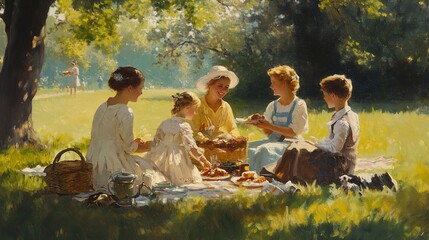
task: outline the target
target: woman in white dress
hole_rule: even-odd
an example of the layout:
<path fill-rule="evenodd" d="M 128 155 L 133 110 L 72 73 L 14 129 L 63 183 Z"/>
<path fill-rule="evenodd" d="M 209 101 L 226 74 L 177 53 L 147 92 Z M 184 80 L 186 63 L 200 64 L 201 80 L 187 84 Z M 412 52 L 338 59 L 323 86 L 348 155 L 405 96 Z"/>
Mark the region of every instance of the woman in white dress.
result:
<path fill-rule="evenodd" d="M 144 142 L 139 139 L 134 139 L 133 130 L 133 112 L 127 105 L 129 101 L 136 102 L 141 93 L 144 86 L 144 77 L 141 71 L 133 67 L 119 67 L 110 77 L 108 81 L 109 87 L 116 91 L 116 95 L 100 105 L 94 116 L 92 125 L 91 138 L 87 154 L 87 160 L 93 164 L 92 182 L 94 190 L 99 191 L 106 192 L 108 180 L 113 173 L 123 171 L 132 173 L 137 175 L 137 184 L 143 182 L 150 187 L 154 184 L 162 181 L 166 181 L 166 179 L 153 163 L 145 160 L 138 156 L 132 154 L 135 152 L 146 152 L 150 149 L 151 141 Z"/>
<path fill-rule="evenodd" d="M 62 72 L 62 75 L 67 76 L 69 77 L 68 86 L 70 90 L 70 94 L 72 95 L 73 93 L 76 94 L 77 87 L 81 86 L 80 85 L 79 73 L 79 69 L 76 61 L 73 60 L 70 65 L 70 68 L 67 70 Z"/>
<path fill-rule="evenodd" d="M 265 166 L 269 164 L 274 163 L 281 157 L 289 143 L 288 141 L 284 141 L 285 138 L 299 138 L 300 135 L 308 131 L 308 118 L 307 107 L 305 101 L 297 97 L 296 93 L 299 88 L 299 78 L 294 69 L 285 65 L 270 68 L 267 73 L 270 77 L 271 83 L 270 87 L 273 91 L 274 95 L 279 97 L 278 99 L 269 103 L 264 114 L 261 119 L 257 120 L 252 124 L 258 127 L 266 134 L 268 138 L 263 140 L 249 143 L 248 154 L 248 160 L 250 169 L 259 172 Z"/>
<path fill-rule="evenodd" d="M 174 102 L 174 107 L 171 112 L 173 116 L 161 123 L 157 130 L 151 151 L 146 155 L 147 159 L 154 161 L 159 168 L 171 182 L 174 185 L 180 185 L 201 182 L 202 180 L 200 173 L 196 165 L 201 168 L 210 168 L 211 164 L 207 160 L 203 154 L 203 150 L 198 147 L 193 137 L 193 132 L 191 126 L 186 120 L 192 120 L 201 102 L 196 95 L 190 92 L 184 92 L 173 96 Z"/>

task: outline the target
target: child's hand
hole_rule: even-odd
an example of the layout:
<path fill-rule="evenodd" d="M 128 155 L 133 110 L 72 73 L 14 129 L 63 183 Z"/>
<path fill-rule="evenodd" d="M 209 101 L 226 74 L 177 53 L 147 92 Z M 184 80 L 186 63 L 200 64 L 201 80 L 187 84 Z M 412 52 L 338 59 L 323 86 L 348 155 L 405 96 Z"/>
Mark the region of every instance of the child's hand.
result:
<path fill-rule="evenodd" d="M 152 146 L 152 141 L 147 141 L 142 144 L 144 147 L 145 151 L 147 151 L 151 150 Z"/>
<path fill-rule="evenodd" d="M 152 145 L 152 141 L 147 141 L 145 142 L 139 138 L 135 139 L 134 141 L 138 143 L 138 147 L 137 152 L 149 152 L 147 151 L 151 150 Z"/>
<path fill-rule="evenodd" d="M 205 168 L 211 169 L 212 167 L 212 165 L 209 161 L 205 160 L 203 166 Z"/>
<path fill-rule="evenodd" d="M 265 119 L 259 119 L 258 121 L 252 124 L 253 125 L 254 125 L 259 128 L 263 129 L 267 129 L 270 125 L 271 123 L 269 122 Z"/>

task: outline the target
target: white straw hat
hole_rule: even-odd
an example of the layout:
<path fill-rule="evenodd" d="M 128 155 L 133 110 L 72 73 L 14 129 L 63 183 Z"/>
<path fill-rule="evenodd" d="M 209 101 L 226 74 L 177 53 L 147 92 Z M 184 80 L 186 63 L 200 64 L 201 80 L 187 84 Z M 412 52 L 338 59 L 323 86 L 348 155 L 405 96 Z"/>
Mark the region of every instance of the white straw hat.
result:
<path fill-rule="evenodd" d="M 236 87 L 239 82 L 239 80 L 235 73 L 231 71 L 229 71 L 226 67 L 222 66 L 213 66 L 210 72 L 205 75 L 197 80 L 196 85 L 197 89 L 202 92 L 206 92 L 208 88 L 207 84 L 208 84 L 210 80 L 223 76 L 229 78 L 231 82 L 230 81 L 229 89 Z"/>

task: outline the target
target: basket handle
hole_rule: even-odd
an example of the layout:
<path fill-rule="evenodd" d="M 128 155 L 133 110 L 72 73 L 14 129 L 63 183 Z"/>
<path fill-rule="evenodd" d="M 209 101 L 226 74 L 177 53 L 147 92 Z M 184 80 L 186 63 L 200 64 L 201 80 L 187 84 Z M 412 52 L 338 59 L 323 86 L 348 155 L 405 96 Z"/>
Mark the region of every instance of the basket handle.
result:
<path fill-rule="evenodd" d="M 67 148 L 63 150 L 58 153 L 55 157 L 53 163 L 53 168 L 55 168 L 56 163 L 59 162 L 60 159 L 63 154 L 69 151 L 72 151 L 78 154 L 81 159 L 81 164 L 83 165 L 85 163 L 85 159 L 82 153 L 80 152 L 78 148 Z"/>

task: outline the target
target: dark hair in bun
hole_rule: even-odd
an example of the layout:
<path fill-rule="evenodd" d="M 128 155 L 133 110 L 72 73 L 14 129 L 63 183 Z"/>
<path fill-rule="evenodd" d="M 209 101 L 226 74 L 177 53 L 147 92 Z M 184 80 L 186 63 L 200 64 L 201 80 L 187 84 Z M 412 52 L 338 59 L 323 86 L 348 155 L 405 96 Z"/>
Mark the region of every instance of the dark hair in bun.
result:
<path fill-rule="evenodd" d="M 116 91 L 120 91 L 128 87 L 129 86 L 136 87 L 142 84 L 140 83 L 146 81 L 142 72 L 136 68 L 129 66 L 125 66 L 127 67 L 120 67 L 113 72 L 110 76 L 109 80 L 108 81 L 108 86 L 112 89 Z"/>

